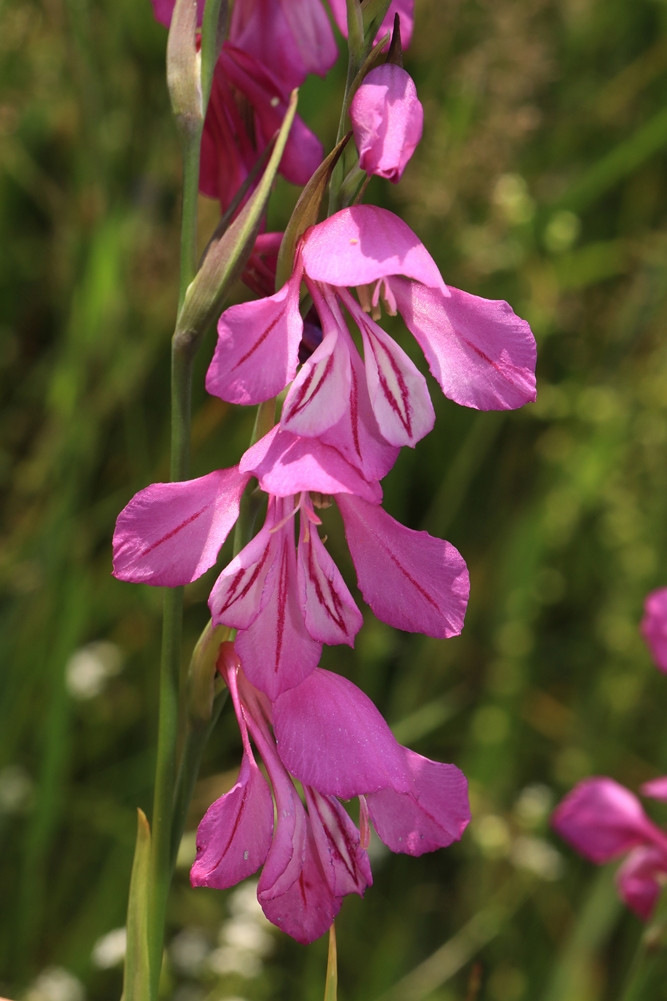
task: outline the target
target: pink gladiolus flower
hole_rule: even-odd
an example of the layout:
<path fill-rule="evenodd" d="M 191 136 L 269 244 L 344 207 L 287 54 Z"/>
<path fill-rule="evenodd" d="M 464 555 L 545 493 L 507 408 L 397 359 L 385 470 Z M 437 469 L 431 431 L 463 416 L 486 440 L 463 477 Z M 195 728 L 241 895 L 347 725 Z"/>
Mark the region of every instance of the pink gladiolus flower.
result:
<path fill-rule="evenodd" d="M 228 41 L 266 67 L 290 90 L 301 85 L 309 73 L 324 76 L 337 59 L 337 49 L 331 25 L 320 0 L 242 0 L 233 5 Z M 152 0 L 155 18 L 169 28 L 176 0 Z M 204 0 L 197 0 L 197 25 L 201 26 L 204 9 Z"/>
<path fill-rule="evenodd" d="M 425 379 L 402 350 L 375 321 L 383 304 L 390 314 L 400 312 L 423 351 L 444 393 L 460 404 L 481 409 L 511 409 L 535 399 L 535 342 L 527 323 L 515 315 L 506 303 L 481 299 L 445 285 L 432 258 L 409 227 L 389 211 L 365 204 L 344 209 L 307 231 L 297 248 L 294 272 L 286 284 L 271 297 L 230 307 L 219 318 L 217 346 L 205 380 L 208 391 L 227 401 L 242 404 L 258 403 L 278 394 L 296 376 L 303 321 L 299 312 L 299 288 L 303 279 L 322 323 L 323 341 L 302 367 L 285 400 L 280 426 L 299 435 L 322 437 L 337 445 L 335 426 L 347 411 L 369 404 L 380 440 L 391 446 L 413 445 L 431 429 L 435 418 Z M 343 314 L 343 306 L 359 330 L 365 355 L 362 363 Z M 359 455 L 359 468 L 369 477 L 368 455 Z M 349 290 L 356 285 L 361 302 Z"/>
<path fill-rule="evenodd" d="M 648 920 L 653 912 L 662 884 L 667 876 L 667 835 L 647 817 L 638 799 L 628 790 L 611 779 L 603 777 L 593 777 L 579 783 L 565 798 L 553 813 L 552 822 L 557 832 L 579 852 L 599 865 L 628 852 L 627 857 L 617 872 L 616 881 L 619 894 L 625 903 L 643 919 Z M 667 778 L 647 783 L 643 788 L 644 792 L 657 798 L 667 798 Z"/>
<path fill-rule="evenodd" d="M 296 77 L 306 65 L 299 61 L 296 41 L 290 51 L 284 50 L 281 60 L 265 60 L 260 42 L 262 35 L 257 33 L 265 2 L 261 0 L 250 7 L 245 3 L 235 5 L 238 42 L 233 33 L 224 44 L 216 66 L 204 126 L 201 149 L 200 192 L 218 200 L 224 213 L 283 121 L 291 90 L 303 80 Z M 296 115 L 278 171 L 291 183 L 304 185 L 323 158 L 322 146 L 300 117 Z M 318 17 L 304 18 L 301 56 L 309 51 L 312 64 L 323 58 L 318 72 L 324 73 L 334 61 L 333 38 L 325 15 L 321 12 Z M 286 18 L 280 37 L 294 29 L 295 4 L 285 6 L 288 14 L 274 4 L 268 4 L 273 13 L 271 22 L 274 29 Z M 153 0 L 155 17 L 169 26 L 175 0 Z M 329 32 L 331 45 L 323 38 L 319 51 L 311 51 L 310 46 L 318 37 L 324 21 Z M 297 6 L 319 7 L 317 0 L 302 0 Z M 291 67 L 289 75 L 283 78 L 279 72 L 283 64 Z M 203 11 L 203 3 L 199 4 L 199 24 Z M 280 46 L 275 36 L 270 44 Z"/>
<path fill-rule="evenodd" d="M 337 49 L 331 26 L 320 0 L 243 0 L 234 4 L 230 27 L 230 42 L 266 66 L 289 88 L 300 86 L 310 72 L 323 77 L 337 59 Z"/>
<path fill-rule="evenodd" d="M 209 601 L 213 622 L 237 629 L 237 650 L 252 683 L 273 698 L 302 682 L 317 667 L 323 644 L 352 644 L 363 620 L 357 606 L 318 534 L 319 518 L 309 491 L 334 497 L 342 516 L 347 540 L 363 597 L 378 617 L 400 629 L 443 638 L 458 634 L 462 629 L 469 589 L 468 573 L 461 555 L 447 542 L 402 526 L 382 510 L 380 484 L 366 482 L 337 450 L 316 440 L 299 438 L 275 428 L 245 454 L 239 467 L 219 471 L 191 481 L 153 485 L 138 493 L 120 514 L 114 535 L 114 573 L 119 579 L 157 585 L 176 586 L 190 583 L 211 567 L 238 514 L 239 499 L 252 474 L 269 498 L 265 525 L 243 550 L 225 567 L 214 584 Z M 300 526 L 295 544 L 295 521 L 298 513 Z"/>
<path fill-rule="evenodd" d="M 209 808 L 197 833 L 197 856 L 191 871 L 192 885 L 228 888 L 263 865 L 257 896 L 267 918 L 300 942 L 309 943 L 328 930 L 348 892 L 362 895 L 372 881 L 366 846 L 369 820 L 391 850 L 417 856 L 458 841 L 469 820 L 466 779 L 456 766 L 430 761 L 399 745 L 373 703 L 353 683 L 319 668 L 303 683 L 272 702 L 249 683 L 231 644 L 223 644 L 218 666 L 228 685 L 242 735 L 244 754 L 238 783 Z M 338 800 L 360 796 L 362 837 Z M 268 785 L 257 768 L 249 738 L 253 741 L 264 762 L 276 802 L 276 823 Z M 292 779 L 302 782 L 305 805 L 297 795 Z"/>
<path fill-rule="evenodd" d="M 661 588 L 650 593 L 645 600 L 644 613 L 640 628 L 654 661 L 660 670 L 667 672 L 667 588 Z"/>
<path fill-rule="evenodd" d="M 395 183 L 399 181 L 405 168 L 422 136 L 423 120 L 423 108 L 418 98 L 415 85 L 409 74 L 399 66 L 388 63 L 371 70 L 355 94 L 350 106 L 350 116 L 361 169 L 370 174 L 378 175 Z"/>
<path fill-rule="evenodd" d="M 223 211 L 227 208 L 271 139 L 278 130 L 284 117 L 291 88 L 273 74 L 269 68 L 253 56 L 226 42 L 217 64 L 204 126 L 201 150 L 200 190 L 204 194 L 220 200 Z M 292 126 L 278 171 L 291 183 L 304 185 L 321 161 L 324 152 L 318 139 L 297 115 Z"/>

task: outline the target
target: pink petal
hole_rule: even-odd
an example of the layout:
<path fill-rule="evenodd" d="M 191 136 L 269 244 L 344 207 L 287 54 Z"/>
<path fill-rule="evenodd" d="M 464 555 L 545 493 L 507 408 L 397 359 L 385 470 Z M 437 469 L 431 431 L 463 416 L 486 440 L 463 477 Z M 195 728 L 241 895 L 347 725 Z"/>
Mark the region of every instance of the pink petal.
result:
<path fill-rule="evenodd" d="M 667 673 L 667 588 L 661 588 L 650 593 L 645 600 L 644 613 L 640 628 L 652 656 L 658 668 Z"/>
<path fill-rule="evenodd" d="M 337 567 L 322 542 L 315 528 L 302 516 L 297 566 L 300 601 L 304 611 L 306 627 L 311 637 L 329 645 L 344 643 L 353 646 L 355 636 L 363 624 L 363 619 Z"/>
<path fill-rule="evenodd" d="M 360 846 L 360 833 L 340 803 L 333 797 L 324 797 L 308 786 L 304 786 L 304 790 L 311 828 L 323 871 L 334 896 L 340 897 L 353 892 L 363 897 L 366 888 L 372 884 L 372 876 L 367 852 Z"/>
<path fill-rule="evenodd" d="M 460 838 L 470 819 L 466 777 L 456 766 L 432 761 L 404 747 L 407 764 L 414 781 L 413 789 L 406 793 L 385 789 L 367 795 L 366 799 L 371 819 L 380 839 L 393 851 L 416 856 L 447 846 Z"/>
<path fill-rule="evenodd" d="M 286 782 L 277 787 L 277 823 L 273 841 L 259 881 L 257 894 L 259 902 L 267 918 L 296 940 L 304 944 L 312 942 L 328 930 L 341 906 L 341 899 L 335 896 L 323 871 L 316 845 L 305 811 L 294 789 L 288 792 Z M 275 776 L 271 775 L 276 787 Z"/>
<path fill-rule="evenodd" d="M 412 788 L 403 752 L 385 721 L 370 699 L 346 678 L 318 668 L 303 683 L 280 696 L 275 702 L 273 724 L 280 756 L 287 770 L 304 784 L 311 786 L 324 795 L 334 795 L 345 799 L 388 786 L 402 791 Z"/>
<path fill-rule="evenodd" d="M 245 405 L 256 404 L 276 396 L 295 377 L 298 361 L 298 349 L 303 329 L 298 300 L 299 276 L 295 275 L 273 296 L 232 306 L 223 313 L 218 324 L 218 339 L 213 357 L 206 376 L 206 390 L 228 402 Z"/>
<path fill-rule="evenodd" d="M 369 482 L 333 446 L 324 444 L 318 439 L 297 436 L 282 430 L 277 426 L 247 451 L 242 458 L 239 467 L 243 472 L 255 475 L 259 481 L 261 489 L 276 496 L 286 497 L 305 491 L 311 491 L 328 494 L 353 493 L 378 502 L 382 493 L 379 483 Z"/>
<path fill-rule="evenodd" d="M 280 547 L 280 538 L 274 532 L 274 520 L 267 518 L 267 523 L 239 554 L 225 567 L 212 588 L 208 603 L 214 625 L 222 624 L 232 628 L 245 629 L 255 620 L 264 603 L 275 576 Z"/>
<path fill-rule="evenodd" d="M 360 470 L 363 477 L 368 481 L 381 480 L 393 466 L 398 455 L 399 448 L 389 444 L 381 434 L 369 397 L 365 373 L 362 362 L 356 350 L 350 354 L 351 366 L 349 395 L 346 408 L 341 419 L 331 428 L 320 435 L 321 443 L 333 446 L 353 465 Z"/>
<path fill-rule="evenodd" d="M 211 805 L 200 823 L 197 833 L 197 855 L 190 874 L 191 885 L 223 889 L 232 886 L 256 871 L 266 859 L 272 840 L 274 811 L 272 797 L 268 784 L 254 761 L 244 754 L 238 781 L 234 787 Z"/>
<path fill-rule="evenodd" d="M 368 316 L 357 307 L 353 309 L 353 315 L 363 337 L 365 366 L 369 397 L 380 431 L 386 441 L 397 447 L 408 445 L 412 447 L 433 428 L 435 416 L 425 379 L 402 349 Z"/>
<path fill-rule="evenodd" d="M 414 82 L 408 73 L 396 64 L 387 63 L 370 70 L 355 94 L 350 106 L 350 116 L 361 169 L 369 173 L 398 182 L 422 135 L 423 121 L 423 111 Z"/>
<path fill-rule="evenodd" d="M 395 275 L 403 275 L 448 293 L 436 264 L 414 232 L 397 216 L 385 209 L 369 205 L 356 205 L 339 211 L 307 231 L 303 241 L 303 262 L 306 274 L 312 279 L 335 286 L 350 287 L 372 283 L 383 277 Z"/>
<path fill-rule="evenodd" d="M 219 550 L 238 517 L 241 496 L 250 477 L 240 473 L 237 466 L 230 469 L 218 470 L 195 480 L 154 484 L 137 493 L 118 516 L 113 540 L 114 560 L 114 575 L 121 580 L 171 587 L 187 584 L 199 577 L 215 563 Z"/>
<path fill-rule="evenodd" d="M 350 389 L 350 354 L 347 346 L 335 329 L 325 335 L 321 343 L 301 368 L 286 397 L 281 416 L 281 428 L 298 435 L 315 436 L 326 430 L 339 421 L 348 405 Z"/>
<path fill-rule="evenodd" d="M 650 919 L 663 888 L 665 876 L 667 872 L 667 855 L 654 847 L 637 847 L 631 851 L 618 870 L 616 877 L 617 888 L 622 899 L 644 922 Z"/>
<path fill-rule="evenodd" d="M 646 782 L 639 788 L 642 795 L 663 801 L 667 801 L 667 776 L 663 776 Z"/>
<path fill-rule="evenodd" d="M 261 610 L 249 627 L 238 633 L 235 645 L 245 673 L 250 681 L 273 700 L 283 692 L 299 684 L 316 668 L 320 658 L 322 644 L 308 634 L 298 590 L 294 540 L 282 531 L 276 561 L 275 576 L 263 596 Z M 293 532 L 291 523 L 288 528 Z"/>
<path fill-rule="evenodd" d="M 449 542 L 407 528 L 393 519 L 377 505 L 370 504 L 360 498 L 338 495 L 336 499 L 343 518 L 346 537 L 364 599 L 379 618 L 397 628 L 441 638 L 457 635 L 462 630 L 469 591 L 469 578 L 464 560 Z"/>
<path fill-rule="evenodd" d="M 514 313 L 506 302 L 483 299 L 450 287 L 448 295 L 443 295 L 437 290 L 396 279 L 390 283 L 398 308 L 410 330 L 424 352 L 432 373 L 441 386 L 445 395 L 461 405 L 483 410 L 514 409 L 536 399 L 535 376 L 536 347 L 529 325 Z"/>
<path fill-rule="evenodd" d="M 301 85 L 309 73 L 324 75 L 337 59 L 337 49 L 331 27 L 320 0 L 244 0 L 234 5 L 229 36 L 232 43 L 250 54 L 265 65 L 271 67 L 272 71 L 291 88 Z"/>
<path fill-rule="evenodd" d="M 653 836 L 653 826 L 646 816 L 638 799 L 625 788 L 613 780 L 605 777 L 592 777 L 581 782 L 569 793 L 556 809 L 552 817 L 552 824 L 556 831 L 579 852 L 596 863 L 604 863 L 636 846 L 651 840 Z"/>

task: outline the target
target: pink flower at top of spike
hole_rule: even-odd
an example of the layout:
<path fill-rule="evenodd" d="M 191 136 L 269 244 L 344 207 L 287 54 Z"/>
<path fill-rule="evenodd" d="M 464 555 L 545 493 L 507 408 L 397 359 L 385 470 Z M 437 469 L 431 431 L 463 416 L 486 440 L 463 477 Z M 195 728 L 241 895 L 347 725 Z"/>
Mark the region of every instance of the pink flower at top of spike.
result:
<path fill-rule="evenodd" d="M 301 85 L 308 74 L 325 75 L 337 59 L 337 47 L 329 20 L 320 0 L 243 0 L 234 4 L 231 20 L 229 40 L 238 48 L 248 53 L 264 65 L 290 89 Z"/>
<path fill-rule="evenodd" d="M 290 90 L 301 85 L 309 73 L 324 76 L 337 59 L 337 48 L 332 29 L 321 0 L 240 0 L 233 5 L 227 41 L 265 66 Z M 176 0 L 152 0 L 155 18 L 169 28 Z M 204 9 L 204 0 L 197 0 L 197 25 L 201 26 Z"/>
<path fill-rule="evenodd" d="M 599 865 L 626 853 L 626 859 L 618 869 L 616 880 L 619 894 L 625 903 L 645 921 L 650 918 L 667 874 L 667 835 L 648 818 L 639 801 L 631 792 L 610 778 L 592 777 L 579 783 L 565 798 L 554 811 L 552 823 L 556 831 L 580 853 Z M 667 779 L 657 779 L 641 788 L 644 793 L 662 799 L 667 797 Z"/>
<path fill-rule="evenodd" d="M 403 68 L 391 63 L 387 63 L 371 70 L 364 79 L 354 96 L 350 106 L 350 114 L 356 147 L 359 153 L 359 165 L 366 173 L 380 176 L 395 183 L 399 181 L 403 172 L 422 136 L 423 120 L 423 109 L 412 78 Z"/>
<path fill-rule="evenodd" d="M 347 412 L 363 405 L 371 410 L 378 440 L 389 446 L 415 445 L 433 426 L 434 414 L 425 379 L 405 353 L 377 323 L 383 305 L 389 314 L 400 313 L 423 351 L 444 393 L 459 404 L 480 409 L 513 409 L 535 398 L 535 342 L 529 327 L 505 302 L 485 300 L 446 286 L 431 256 L 407 225 L 390 212 L 367 204 L 344 209 L 306 231 L 297 248 L 293 275 L 273 296 L 227 308 L 219 320 L 217 346 L 205 380 L 208 391 L 231 403 L 254 404 L 277 395 L 293 380 L 282 411 L 281 427 L 296 434 L 321 437 L 338 446 L 337 424 Z M 299 347 L 304 328 L 298 304 L 302 279 L 310 294 L 322 326 L 323 340 L 297 373 Z M 363 345 L 363 363 L 351 335 L 343 311 L 354 321 Z M 373 475 L 358 442 L 358 466 L 366 477 Z M 359 299 L 350 291 L 357 286 Z"/>
<path fill-rule="evenodd" d="M 649 648 L 651 654 L 658 668 L 667 673 L 667 588 L 660 588 L 650 593 L 646 598 L 644 608 L 644 615 L 640 626 L 641 632 Z"/>
<path fill-rule="evenodd" d="M 247 10 L 248 18 L 239 13 L 232 20 L 237 26 L 238 43 L 233 33 L 223 45 L 215 69 L 201 143 L 200 191 L 207 196 L 219 199 L 223 213 L 227 209 L 282 123 L 292 88 L 303 80 L 296 80 L 295 72 L 301 64 L 291 57 L 308 51 L 314 63 L 323 58 L 319 71 L 324 74 L 335 59 L 331 30 L 317 0 L 301 0 L 291 4 L 289 16 L 272 1 L 272 29 L 280 32 L 283 41 L 293 28 L 297 5 L 319 10 L 319 15 L 303 19 L 302 26 L 307 35 L 302 40 L 302 53 L 295 40 L 291 51 L 281 49 L 283 56 L 279 61 L 265 59 L 261 49 L 261 35 L 255 36 L 265 2 L 261 0 L 250 7 L 244 3 L 235 5 L 235 10 Z M 297 115 L 291 128 L 279 170 L 287 181 L 303 186 L 323 159 L 322 144 Z M 169 26 L 175 0 L 153 0 L 155 17 Z M 330 37 L 330 45 L 325 38 L 317 53 L 310 49 L 324 21 Z M 284 63 L 292 68 L 288 78 L 279 75 Z M 271 45 L 280 45 L 279 40 L 272 36 Z M 199 23 L 203 10 L 203 3 L 199 4 Z M 287 17 L 284 25 L 280 19 Z"/>
<path fill-rule="evenodd" d="M 374 704 L 349 681 L 319 668 L 303 683 L 272 702 L 249 683 L 231 644 L 223 644 L 218 666 L 229 688 L 242 736 L 244 752 L 238 783 L 209 808 L 197 832 L 197 856 L 191 871 L 191 884 L 225 889 L 263 867 L 258 886 L 258 899 L 268 919 L 301 943 L 311 943 L 330 927 L 347 893 L 362 894 L 373 881 L 366 849 L 370 822 L 390 850 L 416 856 L 448 845 L 460 838 L 470 818 L 465 777 L 455 766 L 431 761 L 398 744 Z M 361 834 L 338 800 L 360 796 Z M 254 759 L 250 738 L 263 759 L 269 782 L 264 779 Z M 301 782 L 306 803 L 301 802 L 292 780 Z M 276 804 L 275 818 L 271 790 Z"/>
<path fill-rule="evenodd" d="M 209 603 L 213 622 L 237 629 L 237 649 L 252 683 L 273 698 L 302 682 L 318 665 L 323 644 L 352 644 L 362 622 L 361 614 L 317 531 L 320 520 L 309 492 L 333 496 L 342 515 L 347 540 L 363 597 L 379 618 L 398 628 L 442 638 L 458 634 L 462 629 L 469 589 L 468 569 L 458 551 L 447 542 L 402 526 L 382 510 L 380 485 L 366 482 L 338 451 L 316 440 L 299 438 L 275 428 L 246 453 L 239 466 L 185 482 L 155 484 L 138 493 L 119 515 L 114 536 L 114 575 L 122 580 L 174 587 L 190 583 L 210 568 L 238 515 L 240 496 L 252 475 L 269 498 L 264 526 L 221 573 L 212 588 Z M 294 538 L 297 513 L 299 517 L 298 543 Z"/>

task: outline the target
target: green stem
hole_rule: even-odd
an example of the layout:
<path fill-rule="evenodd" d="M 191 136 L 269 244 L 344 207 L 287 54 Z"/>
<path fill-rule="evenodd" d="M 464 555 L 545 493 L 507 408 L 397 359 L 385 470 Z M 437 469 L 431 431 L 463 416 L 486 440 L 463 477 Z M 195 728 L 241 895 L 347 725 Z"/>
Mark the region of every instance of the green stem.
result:
<path fill-rule="evenodd" d="M 662 996 L 667 975 L 667 893 L 664 888 L 649 925 L 642 935 L 636 952 L 622 993 L 619 1001 L 644 1001 Z"/>
<path fill-rule="evenodd" d="M 173 800 L 178 768 L 177 752 L 183 706 L 180 665 L 183 609 L 183 587 L 165 591 L 163 610 L 163 627 L 158 706 L 158 730 L 154 795 L 151 831 L 150 872 L 147 929 L 150 975 L 150 999 L 157 999 L 162 958 L 167 902 L 173 871 L 172 838 Z M 189 473 L 191 408 L 191 381 L 195 342 L 175 336 L 172 341 L 171 396 L 171 481 L 186 479 Z M 201 128 L 183 133 L 183 160 L 184 164 L 179 309 L 196 271 L 197 249 L 197 208 Z"/>
<path fill-rule="evenodd" d="M 183 588 L 165 590 L 163 609 L 163 629 L 159 695 L 157 753 L 151 831 L 150 874 L 147 929 L 150 975 L 150 999 L 157 998 L 162 956 L 167 901 L 172 874 L 171 853 L 171 832 L 172 800 L 176 769 L 176 739 L 179 727 L 180 677 L 180 659 Z"/>
<path fill-rule="evenodd" d="M 182 219 L 180 250 L 180 265 L 179 310 L 183 303 L 187 289 L 197 270 L 197 217 L 199 181 L 200 148 L 203 126 L 200 122 L 199 126 L 182 134 L 183 160 L 183 186 Z"/>

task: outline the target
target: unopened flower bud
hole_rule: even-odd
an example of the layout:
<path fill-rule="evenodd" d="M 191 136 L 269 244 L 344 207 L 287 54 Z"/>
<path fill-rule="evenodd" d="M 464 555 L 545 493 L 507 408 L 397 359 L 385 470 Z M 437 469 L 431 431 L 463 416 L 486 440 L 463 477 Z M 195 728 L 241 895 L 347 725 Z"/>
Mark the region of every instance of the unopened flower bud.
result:
<path fill-rule="evenodd" d="M 395 183 L 399 180 L 422 135 L 423 119 L 423 108 L 417 96 L 415 84 L 407 72 L 397 65 L 387 63 L 370 71 L 357 91 L 350 105 L 350 115 L 361 168 L 368 173 L 383 177 Z"/>

